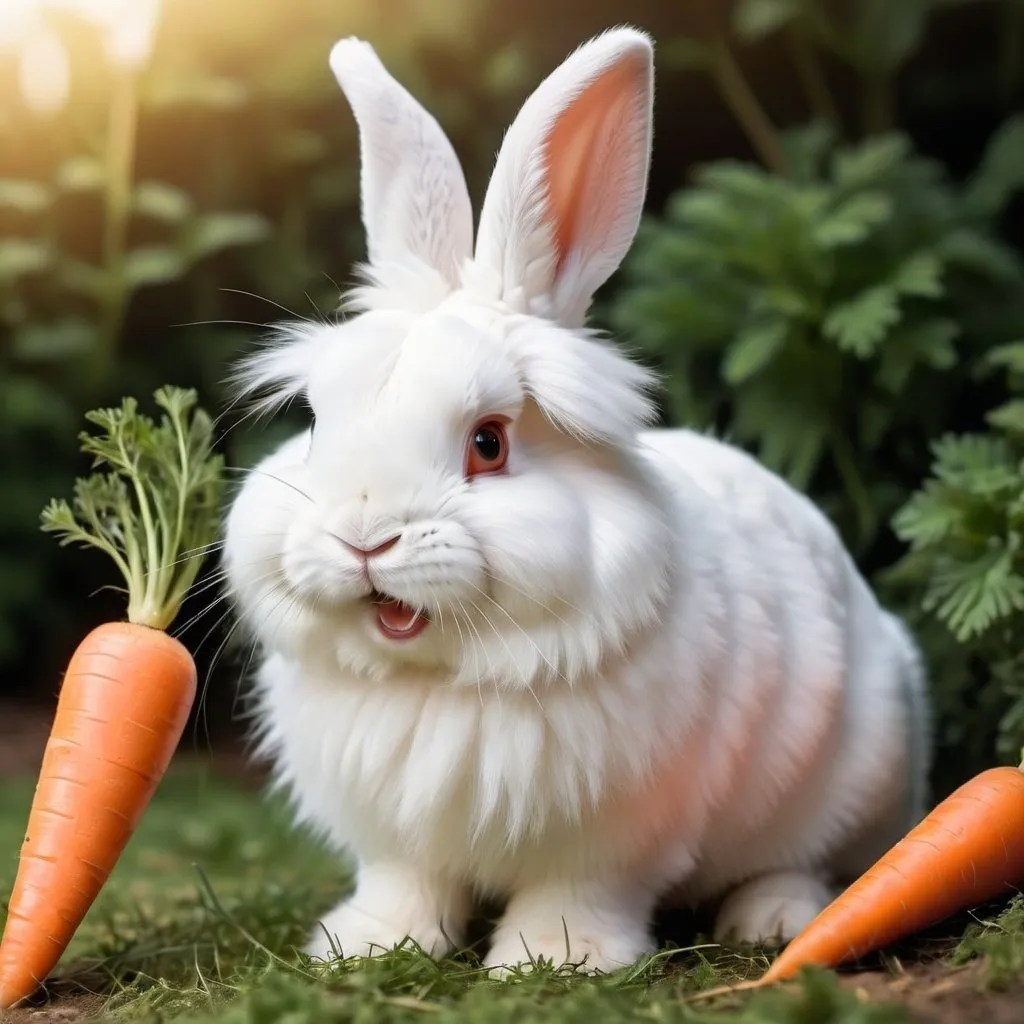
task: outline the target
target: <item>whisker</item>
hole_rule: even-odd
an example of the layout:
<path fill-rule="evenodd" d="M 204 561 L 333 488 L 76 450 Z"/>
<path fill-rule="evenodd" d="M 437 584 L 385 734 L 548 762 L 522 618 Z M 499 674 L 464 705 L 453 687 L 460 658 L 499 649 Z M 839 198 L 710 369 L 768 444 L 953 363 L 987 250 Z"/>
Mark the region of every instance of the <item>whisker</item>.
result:
<path fill-rule="evenodd" d="M 526 685 L 527 689 L 543 713 L 544 707 L 534 691 L 521 667 L 517 662 L 513 653 L 507 642 L 486 614 L 475 602 L 471 602 L 472 607 L 480 614 L 491 628 L 495 635 L 502 644 Z M 543 658 L 543 653 L 537 645 L 533 644 L 539 655 Z M 527 635 L 527 639 L 533 643 L 531 638 Z"/>
<path fill-rule="evenodd" d="M 496 608 L 504 614 L 509 621 L 525 638 L 544 662 L 554 677 L 560 679 L 568 685 L 571 685 L 568 680 L 547 657 L 541 647 L 519 623 L 515 620 L 513 616 L 492 597 L 483 590 L 470 582 L 469 585 Z M 530 687 L 530 682 L 524 678 L 524 682 Z"/>
<path fill-rule="evenodd" d="M 487 661 L 490 677 L 496 679 L 496 674 L 481 635 L 473 622 L 471 617 L 467 611 L 463 602 L 459 600 L 459 606 L 465 616 L 467 627 L 475 633 L 478 642 L 475 646 L 476 656 L 474 666 L 474 671 L 479 699 L 482 707 L 484 702 L 480 671 L 479 670 L 479 657 L 482 652 Z M 494 688 L 500 709 L 501 703 L 501 689 L 499 685 Z"/>
<path fill-rule="evenodd" d="M 572 624 L 559 615 L 549 606 L 520 588 L 509 579 L 496 573 L 489 567 L 485 567 L 485 571 L 488 577 L 495 582 L 510 589 L 519 596 L 529 601 L 566 626 L 572 628 Z M 587 622 L 596 622 L 595 617 L 567 601 L 562 601 L 570 611 L 577 614 Z"/>
<path fill-rule="evenodd" d="M 219 290 L 226 293 L 232 293 L 262 301 L 281 310 L 289 315 L 301 321 L 306 321 L 306 318 L 297 312 L 268 297 L 246 290 L 228 287 L 221 287 Z"/>
<path fill-rule="evenodd" d="M 179 328 L 197 326 L 218 326 L 227 325 L 244 326 L 262 329 L 270 329 L 274 324 L 232 319 L 213 319 L 209 320 L 204 320 L 170 324 L 169 326 L 173 328 Z"/>

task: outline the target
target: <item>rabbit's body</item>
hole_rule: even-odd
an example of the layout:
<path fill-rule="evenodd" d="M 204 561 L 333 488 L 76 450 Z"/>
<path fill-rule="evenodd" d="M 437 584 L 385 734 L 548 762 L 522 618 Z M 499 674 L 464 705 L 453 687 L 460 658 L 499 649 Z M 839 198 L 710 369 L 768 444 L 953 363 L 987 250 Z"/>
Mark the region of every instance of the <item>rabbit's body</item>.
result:
<path fill-rule="evenodd" d="M 924 691 L 915 648 L 899 622 L 879 607 L 827 520 L 810 502 L 737 448 L 687 430 L 644 431 L 646 373 L 580 330 L 585 302 L 631 241 L 646 171 L 649 47 L 639 34 L 620 29 L 583 48 L 540 88 L 540 109 L 590 102 L 580 80 L 590 73 L 596 112 L 615 110 L 641 133 L 595 136 L 609 151 L 598 165 L 629 194 L 626 206 L 607 196 L 567 260 L 537 259 L 560 233 L 521 185 L 485 205 L 475 261 L 459 270 L 437 254 L 466 248 L 461 231 L 395 231 L 397 212 L 366 182 L 367 138 L 409 118 L 423 146 L 416 186 L 461 209 L 452 158 L 423 116 L 356 44 L 341 44 L 335 67 L 364 127 L 364 219 L 392 218 L 370 238 L 377 283 L 359 295 L 360 315 L 340 326 L 300 329 L 254 364 L 248 382 L 308 394 L 317 427 L 287 442 L 248 476 L 230 512 L 226 552 L 230 587 L 262 650 L 257 709 L 264 744 L 304 819 L 357 857 L 356 894 L 325 917 L 312 951 L 366 952 L 411 938 L 435 954 L 458 942 L 475 892 L 510 899 L 488 958 L 496 966 L 540 956 L 605 968 L 630 961 L 650 947 L 649 918 L 659 898 L 703 899 L 728 892 L 718 923 L 744 939 L 788 937 L 822 907 L 839 876 L 862 869 L 920 815 L 927 757 Z M 506 142 L 495 176 L 530 175 L 529 103 Z M 373 123 L 365 105 L 374 90 L 388 97 L 390 117 Z M 417 260 L 382 258 L 385 246 L 419 247 Z M 507 428 L 507 462 L 486 464 Z"/>

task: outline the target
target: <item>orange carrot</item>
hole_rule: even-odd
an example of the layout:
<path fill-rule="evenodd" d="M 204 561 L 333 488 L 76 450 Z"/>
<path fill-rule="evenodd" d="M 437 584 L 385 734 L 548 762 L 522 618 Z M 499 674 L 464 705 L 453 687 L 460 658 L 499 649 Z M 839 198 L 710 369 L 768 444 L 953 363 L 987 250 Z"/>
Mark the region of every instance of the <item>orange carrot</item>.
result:
<path fill-rule="evenodd" d="M 54 968 L 123 852 L 166 769 L 182 735 L 196 692 L 196 670 L 190 651 L 166 633 L 195 577 L 209 538 L 215 532 L 221 461 L 211 454 L 212 424 L 199 410 L 185 422 L 195 403 L 195 393 L 171 388 L 158 390 L 155 400 L 167 413 L 159 427 L 138 413 L 130 398 L 117 410 L 99 410 L 88 417 L 108 430 L 106 436 L 83 435 L 83 449 L 115 471 L 76 482 L 74 510 L 65 502 L 53 501 L 43 513 L 43 529 L 63 535 L 61 543 L 87 544 L 107 551 L 125 574 L 129 600 L 127 622 L 101 624 L 84 638 L 69 662 L 40 771 L 0 949 L 0 1011 L 30 996 Z"/>
<path fill-rule="evenodd" d="M 818 915 L 788 945 L 759 979 L 701 991 L 690 999 L 702 1000 L 720 995 L 759 988 L 793 978 L 805 966 L 838 967 L 1024 884 L 1024 764 L 1017 768 L 1002 765 L 976 775 L 935 807 L 926 817 Z"/>
<path fill-rule="evenodd" d="M 1024 768 L 1004 766 L 987 770 L 969 780 L 932 810 L 925 818 L 817 916 L 786 948 L 759 981 L 765 985 L 793 977 L 806 965 L 834 967 L 855 959 L 1024 884 Z"/>

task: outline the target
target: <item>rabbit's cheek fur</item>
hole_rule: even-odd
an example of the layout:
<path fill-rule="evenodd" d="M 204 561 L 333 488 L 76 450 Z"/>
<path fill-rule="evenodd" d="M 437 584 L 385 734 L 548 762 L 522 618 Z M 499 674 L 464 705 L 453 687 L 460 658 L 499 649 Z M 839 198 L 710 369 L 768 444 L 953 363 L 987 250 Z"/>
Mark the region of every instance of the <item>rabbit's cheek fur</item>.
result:
<path fill-rule="evenodd" d="M 339 541 L 322 527 L 314 515 L 308 514 L 300 517 L 286 534 L 281 561 L 284 577 L 290 590 L 311 608 L 324 607 L 355 601 L 368 595 L 372 587 L 363 572 L 362 563 L 344 550 Z"/>
<path fill-rule="evenodd" d="M 501 603 L 505 626 L 510 614 L 523 626 L 550 621 L 552 613 L 581 603 L 591 579 L 591 543 L 589 514 L 581 495 L 554 477 L 526 470 L 524 475 L 479 482 L 459 505 L 459 514 L 471 534 L 479 540 L 487 564 L 489 579 L 489 596 Z"/>

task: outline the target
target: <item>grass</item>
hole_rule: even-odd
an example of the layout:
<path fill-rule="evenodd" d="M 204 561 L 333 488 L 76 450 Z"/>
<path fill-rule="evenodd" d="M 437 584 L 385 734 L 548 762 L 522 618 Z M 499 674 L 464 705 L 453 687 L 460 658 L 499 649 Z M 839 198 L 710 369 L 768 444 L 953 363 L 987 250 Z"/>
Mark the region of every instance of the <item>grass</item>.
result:
<path fill-rule="evenodd" d="M 983 959 L 985 981 L 988 987 L 998 990 L 1006 989 L 1024 979 L 1024 896 L 1018 896 L 998 916 L 972 924 L 965 933 L 952 956 L 953 963 L 964 962 L 979 956 Z"/>
<path fill-rule="evenodd" d="M 684 996 L 699 989 L 758 973 L 764 961 L 716 947 L 664 952 L 614 975 L 587 979 L 541 966 L 530 975 L 504 982 L 489 980 L 472 951 L 438 963 L 410 948 L 370 961 L 344 960 L 329 969 L 309 962 L 296 952 L 315 917 L 343 895 L 350 880 L 337 858 L 291 827 L 284 806 L 220 781 L 200 769 L 179 767 L 167 777 L 110 881 L 79 930 L 60 969 L 55 999 L 85 990 L 103 992 L 102 1020 L 291 1024 L 429 1021 L 433 1024 L 530 1024 L 541 1019 L 573 1024 L 604 1024 L 624 1020 L 696 1024 L 895 1024 L 910 1020 L 902 1006 L 864 1001 L 828 972 L 810 972 L 798 985 L 713 1005 L 686 1003 Z M 1024 901 L 1019 901 L 996 922 L 975 924 L 958 947 L 953 960 L 984 956 L 990 984 L 997 986 L 1024 973 Z M 0 782 L 0 892 L 9 892 L 31 793 L 30 782 Z"/>

